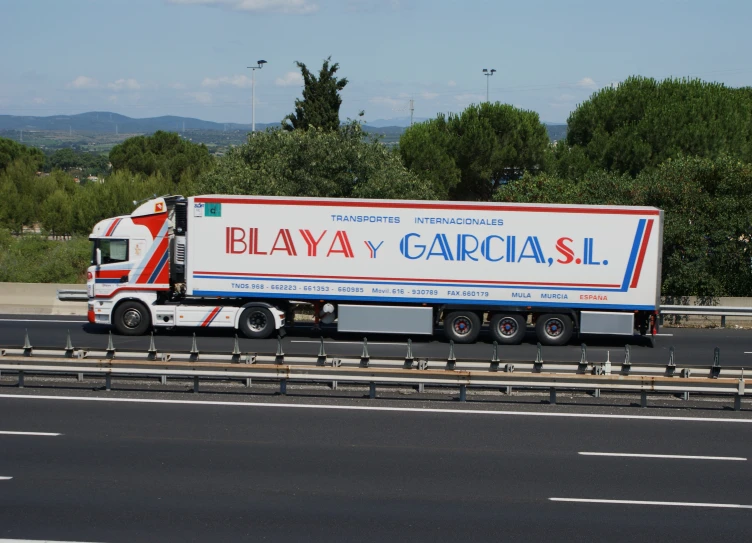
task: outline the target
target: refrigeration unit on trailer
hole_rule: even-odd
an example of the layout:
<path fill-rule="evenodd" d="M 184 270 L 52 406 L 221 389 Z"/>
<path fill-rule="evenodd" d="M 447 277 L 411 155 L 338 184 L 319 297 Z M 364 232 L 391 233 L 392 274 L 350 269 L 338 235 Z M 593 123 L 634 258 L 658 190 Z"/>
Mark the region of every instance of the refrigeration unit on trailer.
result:
<path fill-rule="evenodd" d="M 264 338 L 280 332 L 301 304 L 310 304 L 316 319 L 350 333 L 430 334 L 440 325 L 448 338 L 458 342 L 474 342 L 486 322 L 494 340 L 507 345 L 521 342 L 531 322 L 540 342 L 551 345 L 567 343 L 573 333 L 628 335 L 654 333 L 659 306 L 663 216 L 660 209 L 643 207 L 367 200 L 208 195 L 191 197 L 169 196 L 146 201 L 130 215 L 100 221 L 92 232 L 93 249 L 92 266 L 88 269 L 89 321 L 113 326 L 122 334 L 142 334 L 154 327 L 222 327 L 238 329 L 249 338 Z"/>

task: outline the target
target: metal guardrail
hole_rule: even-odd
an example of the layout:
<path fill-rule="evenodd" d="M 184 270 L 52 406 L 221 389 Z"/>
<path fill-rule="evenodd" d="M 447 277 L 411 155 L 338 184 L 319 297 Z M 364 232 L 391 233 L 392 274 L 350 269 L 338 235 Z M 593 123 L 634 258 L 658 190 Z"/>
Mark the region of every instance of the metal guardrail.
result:
<path fill-rule="evenodd" d="M 721 316 L 721 328 L 725 328 L 726 324 L 726 317 L 745 317 L 752 318 L 752 307 L 716 306 L 694 306 L 672 305 L 660 305 L 661 325 L 664 315 L 711 316 Z"/>
<path fill-rule="evenodd" d="M 530 363 L 504 362 L 498 358 L 496 344 L 490 360 L 456 360 L 451 342 L 447 360 L 432 360 L 413 358 L 409 341 L 405 358 L 370 359 L 365 341 L 362 356 L 329 358 L 325 353 L 323 339 L 317 355 L 285 355 L 279 339 L 276 353 L 240 353 L 236 337 L 233 353 L 203 353 L 198 350 L 195 337 L 189 352 L 163 353 L 154 348 L 153 338 L 148 352 L 115 350 L 111 338 L 106 350 L 75 349 L 69 341 L 63 350 L 33 349 L 27 337 L 24 346 L 0 348 L 0 371 L 12 371 L 18 375 L 18 386 L 24 387 L 24 375 L 31 373 L 52 374 L 103 375 L 110 391 L 112 376 L 160 377 L 165 385 L 168 378 L 194 378 L 194 392 L 199 392 L 199 378 L 244 380 L 249 387 L 252 379 L 279 380 L 280 394 L 286 394 L 287 381 L 312 383 L 331 382 L 335 389 L 338 382 L 369 384 L 369 397 L 375 398 L 377 385 L 400 385 L 417 386 L 422 393 L 425 386 L 460 387 L 459 400 L 466 401 L 467 387 L 497 388 L 506 387 L 509 394 L 512 388 L 549 389 L 551 404 L 556 403 L 556 390 L 588 390 L 600 397 L 600 390 L 641 392 L 641 406 L 647 406 L 647 393 L 683 393 L 686 400 L 691 392 L 734 396 L 734 408 L 739 411 L 745 391 L 744 368 L 720 368 L 720 349 L 715 350 L 713 366 L 705 368 L 676 368 L 672 348 L 667 366 L 632 366 L 627 348 L 624 362 L 589 363 L 584 344 L 580 362 L 544 362 L 539 344 L 536 359 Z M 459 368 L 460 364 L 485 364 L 487 369 L 481 371 Z M 692 376 L 693 371 L 704 375 L 700 377 Z"/>
<path fill-rule="evenodd" d="M 86 290 L 68 289 L 57 289 L 57 297 L 59 301 L 88 302 L 88 295 Z"/>

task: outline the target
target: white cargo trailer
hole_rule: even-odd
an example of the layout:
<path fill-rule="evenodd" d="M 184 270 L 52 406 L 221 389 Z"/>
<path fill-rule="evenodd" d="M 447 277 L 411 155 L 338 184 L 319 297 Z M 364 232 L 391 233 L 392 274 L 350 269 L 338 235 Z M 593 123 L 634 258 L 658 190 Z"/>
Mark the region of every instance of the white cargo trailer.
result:
<path fill-rule="evenodd" d="M 147 201 L 130 214 L 97 223 L 90 238 L 94 243 L 92 266 L 88 269 L 89 321 L 112 325 L 122 334 L 143 334 L 152 327 L 194 326 L 239 328 L 247 337 L 265 338 L 281 330 L 302 304 L 310 304 L 317 320 L 336 324 L 339 331 L 366 333 L 431 334 L 441 323 L 447 337 L 457 342 L 474 342 L 486 321 L 495 340 L 508 345 L 521 342 L 531 321 L 542 344 L 566 344 L 573 333 L 614 334 L 654 333 L 659 306 L 663 216 L 658 208 L 638 207 L 335 199 L 209 195 L 185 198 L 174 196 Z"/>

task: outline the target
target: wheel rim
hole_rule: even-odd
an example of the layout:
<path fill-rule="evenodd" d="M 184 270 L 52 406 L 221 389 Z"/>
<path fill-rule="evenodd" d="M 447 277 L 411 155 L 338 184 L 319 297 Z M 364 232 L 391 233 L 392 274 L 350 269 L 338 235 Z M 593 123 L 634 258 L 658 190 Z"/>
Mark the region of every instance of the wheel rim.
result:
<path fill-rule="evenodd" d="M 459 336 L 466 336 L 472 332 L 473 327 L 472 322 L 469 318 L 464 316 L 461 316 L 454 319 L 452 323 L 452 327 L 455 333 Z"/>
<path fill-rule="evenodd" d="M 263 331 L 266 327 L 268 323 L 265 313 L 261 311 L 257 311 L 249 315 L 247 322 L 248 322 L 248 327 L 251 331 L 255 332 L 259 332 Z"/>
<path fill-rule="evenodd" d="M 519 327 L 517 320 L 511 317 L 503 317 L 499 322 L 497 326 L 498 331 L 501 336 L 509 338 L 509 337 L 513 337 L 518 333 Z"/>
<path fill-rule="evenodd" d="M 140 312 L 136 309 L 128 309 L 124 314 L 122 319 L 125 326 L 130 329 L 133 329 L 138 327 L 142 320 L 142 316 Z"/>
<path fill-rule="evenodd" d="M 561 336 L 564 332 L 565 328 L 564 324 L 562 320 L 557 318 L 551 318 L 546 321 L 545 326 L 545 331 L 548 336 L 552 338 L 557 338 Z"/>

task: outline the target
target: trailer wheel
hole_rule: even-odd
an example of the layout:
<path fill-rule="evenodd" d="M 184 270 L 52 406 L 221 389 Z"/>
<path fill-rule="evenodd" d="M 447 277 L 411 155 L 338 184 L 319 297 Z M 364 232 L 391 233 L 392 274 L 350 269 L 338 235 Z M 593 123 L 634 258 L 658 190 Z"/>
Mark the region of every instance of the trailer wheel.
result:
<path fill-rule="evenodd" d="M 481 321 L 480 317 L 476 312 L 470 311 L 453 311 L 444 316 L 444 330 L 448 339 L 452 340 L 456 343 L 472 343 L 476 341 L 480 332 L 481 326 Z"/>
<path fill-rule="evenodd" d="M 537 318 L 536 323 L 536 334 L 541 344 L 555 346 L 563 345 L 567 344 L 571 337 L 573 332 L 573 325 L 571 317 L 561 314 L 545 314 Z"/>
<path fill-rule="evenodd" d="M 247 338 L 254 339 L 265 339 L 271 336 L 275 330 L 274 319 L 270 311 L 265 307 L 249 307 L 244 310 L 240 316 L 239 327 L 241 331 Z"/>
<path fill-rule="evenodd" d="M 128 300 L 118 305 L 113 315 L 113 326 L 119 334 L 131 336 L 142 335 L 151 327 L 151 317 L 147 308 L 140 302 Z"/>
<path fill-rule="evenodd" d="M 491 331 L 494 338 L 499 344 L 513 345 L 517 345 L 521 343 L 526 335 L 527 327 L 525 316 L 519 314 L 507 313 L 498 313 L 493 315 L 490 322 Z"/>

